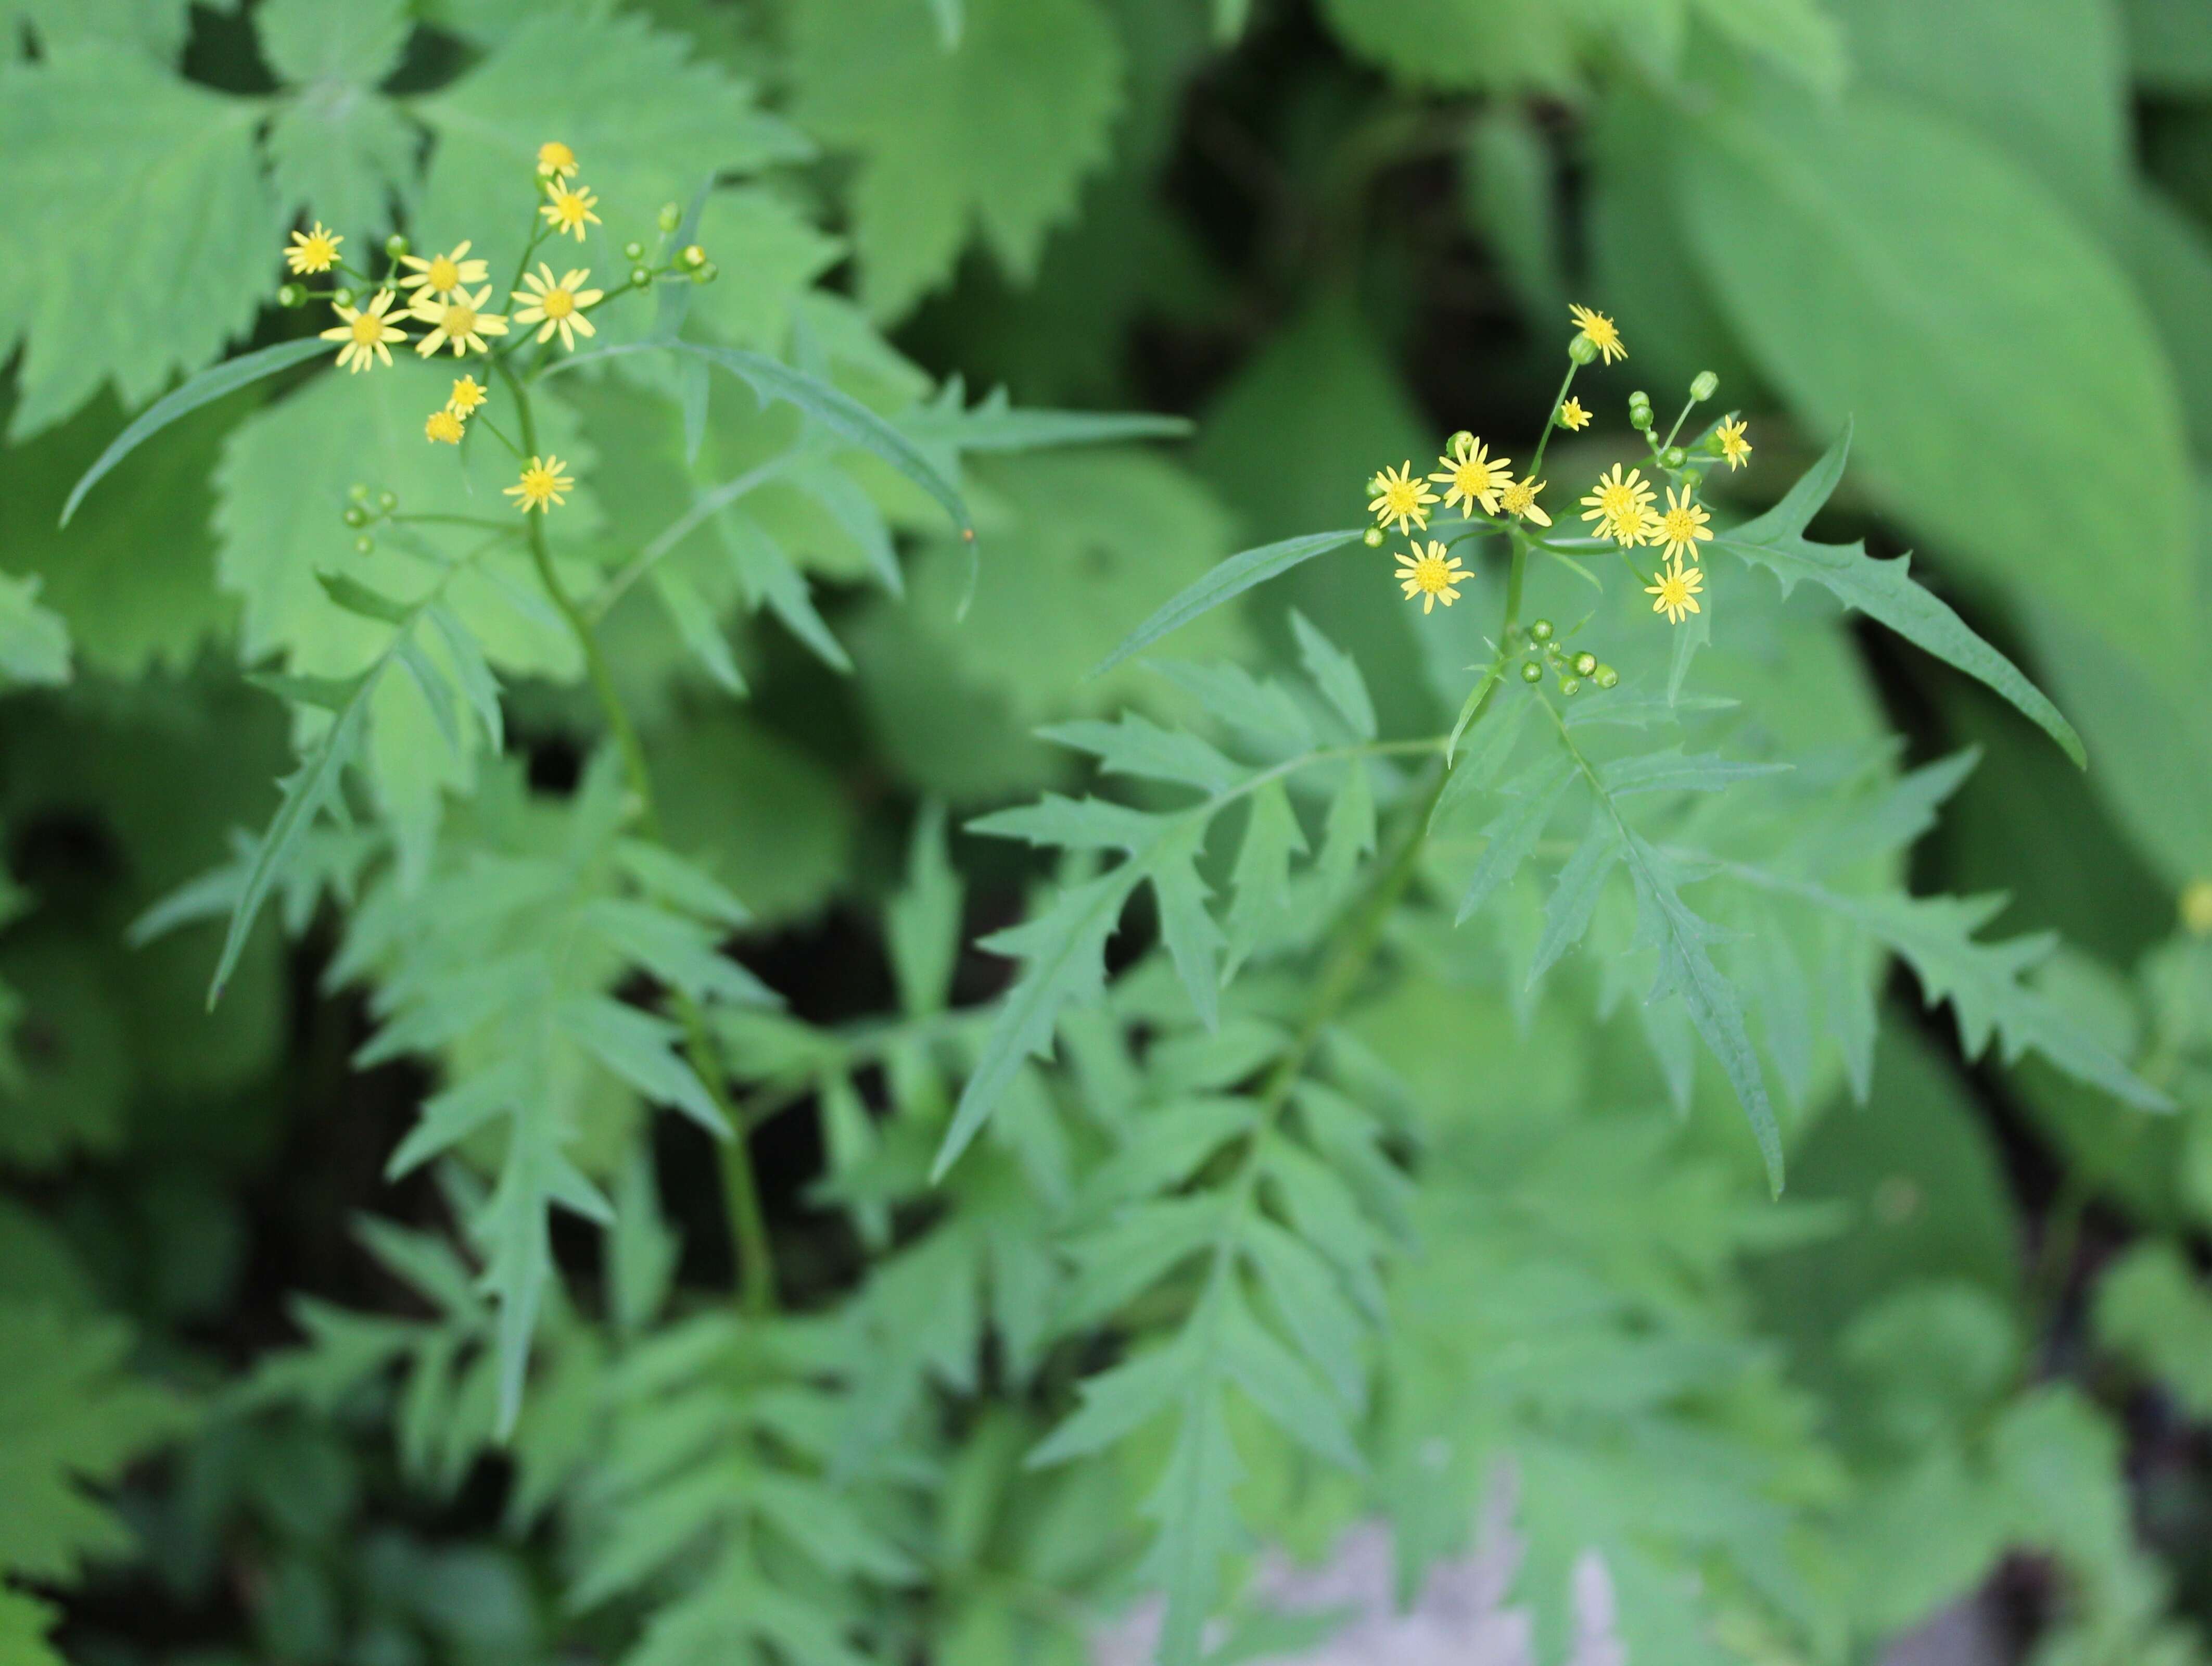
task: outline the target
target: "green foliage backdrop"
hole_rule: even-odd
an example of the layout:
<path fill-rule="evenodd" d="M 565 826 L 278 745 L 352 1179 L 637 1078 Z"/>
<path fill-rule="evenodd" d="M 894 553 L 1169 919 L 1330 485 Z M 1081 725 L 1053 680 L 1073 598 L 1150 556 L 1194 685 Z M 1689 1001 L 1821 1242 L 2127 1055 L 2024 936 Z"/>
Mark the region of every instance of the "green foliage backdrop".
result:
<path fill-rule="evenodd" d="M 1045 1663 L 1350 1659 L 1842 1666 L 1929 1627 L 2038 1666 L 2187 1666 L 2212 1651 L 2212 2 L 2120 0 L 0 0 L 0 1657 L 31 1666 Z M 331 364 L 357 310 L 406 274 L 386 363 Z M 491 338 L 465 358 L 407 349 L 462 306 Z M 1388 505 L 1401 459 L 1460 501 Z M 1626 466 L 1660 500 L 1585 515 Z M 1457 433 L 1521 461 L 1487 484 Z"/>

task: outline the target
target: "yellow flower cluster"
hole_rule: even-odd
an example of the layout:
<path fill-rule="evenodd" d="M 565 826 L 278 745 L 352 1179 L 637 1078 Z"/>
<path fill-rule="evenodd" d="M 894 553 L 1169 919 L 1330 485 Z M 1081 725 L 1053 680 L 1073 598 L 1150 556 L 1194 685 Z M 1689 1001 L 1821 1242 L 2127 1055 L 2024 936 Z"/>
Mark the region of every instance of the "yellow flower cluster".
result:
<path fill-rule="evenodd" d="M 453 381 L 447 403 L 426 418 L 425 438 L 434 442 L 458 445 L 465 435 L 467 419 L 489 399 L 489 391 L 468 374 Z"/>
<path fill-rule="evenodd" d="M 544 261 L 510 295 L 518 309 L 511 316 L 490 311 L 492 292 L 486 260 L 471 256 L 471 240 L 463 240 L 449 250 L 426 257 L 400 253 L 380 283 L 359 307 L 343 289 L 332 300 L 338 323 L 320 332 L 322 338 L 339 343 L 338 364 L 354 373 L 392 362 L 390 347 L 410 339 L 402 325 L 412 321 L 429 326 L 412 344 L 425 359 L 447 348 L 457 357 L 492 353 L 489 338 L 507 336 L 511 325 L 539 325 L 534 338 L 542 344 L 558 333 L 564 350 L 574 350 L 576 337 L 596 333 L 587 311 L 605 298 L 605 290 L 587 288 L 589 269 L 574 269 L 557 277 Z M 540 146 L 536 162 L 540 190 L 546 198 L 537 211 L 547 222 L 538 238 L 571 233 L 582 242 L 588 225 L 599 225 L 596 195 L 576 180 L 577 161 L 571 148 L 556 141 Z M 295 276 L 346 271 L 339 251 L 345 239 L 317 222 L 310 232 L 293 232 L 283 256 Z M 432 439 L 446 440 L 447 424 L 434 416 Z"/>

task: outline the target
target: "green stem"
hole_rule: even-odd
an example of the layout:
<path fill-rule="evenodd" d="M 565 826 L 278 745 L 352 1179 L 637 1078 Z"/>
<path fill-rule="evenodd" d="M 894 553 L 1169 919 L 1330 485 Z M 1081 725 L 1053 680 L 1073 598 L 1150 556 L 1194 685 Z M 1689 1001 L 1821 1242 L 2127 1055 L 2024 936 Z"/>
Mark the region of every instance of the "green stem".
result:
<path fill-rule="evenodd" d="M 748 1313 L 763 1316 L 774 1310 L 776 1300 L 772 1253 L 743 1122 L 732 1104 L 713 1054 L 704 1015 L 689 993 L 676 988 L 670 992 L 685 1036 L 685 1054 L 731 1134 L 721 1147 L 722 1170 L 738 1256 L 742 1305 Z M 562 580 L 551 559 L 542 511 L 525 517 L 533 562 L 541 583 L 578 641 L 591 683 L 614 739 L 638 808 L 639 826 L 653 842 L 665 843 L 645 752 L 615 684 L 611 668 L 587 618 Z M 504 360 L 494 364 L 514 395 L 525 446 L 536 454 L 535 418 L 526 391 Z"/>
<path fill-rule="evenodd" d="M 1569 368 L 1553 403 L 1544 431 L 1525 477 L 1532 481 L 1539 479 L 1549 439 L 1559 424 L 1560 411 L 1566 399 L 1579 367 L 1571 356 Z"/>

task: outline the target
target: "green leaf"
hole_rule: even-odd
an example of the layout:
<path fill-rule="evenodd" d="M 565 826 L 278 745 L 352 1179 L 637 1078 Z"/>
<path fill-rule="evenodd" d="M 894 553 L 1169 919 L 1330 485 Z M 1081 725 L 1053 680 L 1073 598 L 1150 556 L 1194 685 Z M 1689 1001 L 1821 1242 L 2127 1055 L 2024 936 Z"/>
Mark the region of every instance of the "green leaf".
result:
<path fill-rule="evenodd" d="M 2136 1360 L 2175 1393 L 2195 1419 L 2212 1418 L 2212 1298 L 2172 1245 L 2163 1242 L 2142 1242 L 2100 1279 L 2094 1296 L 2094 1324 L 2100 1343 Z"/>
<path fill-rule="evenodd" d="M 126 1327 L 111 1318 L 66 1316 L 57 1307 L 0 1303 L 0 1341 L 12 1363 L 0 1388 L 0 1423 L 9 1433 L 0 1447 L 0 1490 L 10 1505 L 0 1523 L 0 1571 L 46 1583 L 71 1582 L 90 1558 L 112 1556 L 129 1549 L 133 1539 L 120 1519 L 87 1490 L 87 1483 L 113 1484 L 126 1464 L 183 1429 L 184 1408 L 167 1392 L 124 1373 L 131 1339 Z"/>
<path fill-rule="evenodd" d="M 1515 801 L 1484 830 L 1488 841 L 1470 877 L 1455 914 L 1455 924 L 1464 923 L 1529 858 L 1574 774 L 1564 763 L 1542 766 L 1518 784 Z M 1472 757 L 1460 766 L 1467 769 L 1473 762 Z"/>
<path fill-rule="evenodd" d="M 1306 850 L 1306 842 L 1283 784 L 1276 781 L 1255 790 L 1231 877 L 1233 893 L 1228 918 L 1229 964 L 1231 972 L 1278 928 L 1291 902 L 1290 868 L 1292 854 Z"/>
<path fill-rule="evenodd" d="M 1102 771 L 1188 786 L 1212 794 L 1226 791 L 1243 773 L 1234 762 L 1201 739 L 1183 730 L 1164 727 L 1135 714 L 1124 711 L 1117 723 L 1085 720 L 1051 726 L 1038 732 L 1042 738 L 1096 756 Z"/>
<path fill-rule="evenodd" d="M 957 377 L 948 381 L 937 398 L 898 417 L 898 426 L 920 445 L 958 454 L 1014 453 L 1077 446 L 1123 442 L 1143 439 L 1186 437 L 1193 429 L 1188 419 L 1163 415 L 1014 408 L 1005 388 L 996 388 L 972 406 L 962 406 L 963 386 Z"/>
<path fill-rule="evenodd" d="M 392 205 L 414 178 L 419 139 L 394 102 L 373 90 L 398 67 L 412 28 L 405 0 L 363 0 L 359 3 L 336 3 L 334 0 L 268 0 L 253 15 L 264 55 L 280 78 L 299 88 L 271 121 L 267 141 L 279 195 L 287 210 L 298 210 L 343 233 L 365 237 L 388 223 Z"/>
<path fill-rule="evenodd" d="M 36 577 L 13 578 L 0 573 L 0 685 L 8 683 L 61 684 L 70 678 L 70 647 L 68 629 L 59 617 L 37 603 L 41 581 Z"/>
<path fill-rule="evenodd" d="M 1569 948 L 1579 942 L 1587 932 L 1605 883 L 1622 855 L 1619 830 L 1608 816 L 1595 816 L 1583 840 L 1559 873 L 1545 910 L 1543 934 L 1539 940 L 1528 979 L 1532 985 Z"/>
<path fill-rule="evenodd" d="M 2087 757 L 2078 735 L 2062 714 L 2007 658 L 1974 633 L 1948 605 L 1911 579 L 1909 556 L 1884 562 L 1867 556 L 1863 543 L 1848 546 L 1815 544 L 1803 538 L 1804 530 L 1840 480 L 1853 435 L 1848 424 L 1842 435 L 1774 508 L 1755 520 L 1717 537 L 1714 545 L 1773 572 L 1787 593 L 1800 580 L 1810 580 L 1936 657 L 1986 684 L 2044 729 L 2080 766 L 2087 768 Z"/>
<path fill-rule="evenodd" d="M 64 506 L 58 523 L 66 527 L 82 501 L 94 484 L 141 444 L 183 416 L 241 387 L 329 351 L 327 344 L 311 338 L 277 344 L 229 360 L 197 375 L 155 403 L 125 428 L 77 481 Z"/>
<path fill-rule="evenodd" d="M 1319 556 L 1334 550 L 1362 538 L 1364 528 L 1342 532 L 1308 535 L 1241 552 L 1224 560 L 1147 618 L 1091 672 L 1097 678 L 1172 631 L 1248 590 Z"/>
<path fill-rule="evenodd" d="M 1357 664 L 1316 629 L 1295 608 L 1289 613 L 1303 665 L 1327 701 L 1359 740 L 1374 740 L 1377 732 L 1377 721 L 1372 701 Z"/>
<path fill-rule="evenodd" d="M 1121 105 L 1122 50 L 1115 31 L 1091 0 L 969 0 L 957 48 L 946 52 L 916 0 L 817 0 L 793 14 L 793 64 L 797 120 L 830 145 L 861 158 L 851 201 L 863 301 L 877 317 L 896 318 L 950 274 L 973 228 L 1017 283 L 1033 277 L 1048 230 L 1073 214 L 1081 181 L 1107 161 L 1112 124 Z"/>
<path fill-rule="evenodd" d="M 1826 112 L 1772 90 L 1713 110 L 1683 155 L 1685 207 L 1705 273 L 1765 369 L 1818 427 L 1833 431 L 1856 416 L 1871 480 L 1904 515 L 1998 583 L 2024 584 L 2155 660 L 2185 655 L 2192 580 L 2186 557 L 2191 511 L 2183 431 L 2172 376 L 2133 289 L 2113 264 L 2033 182 L 1972 137 L 1892 100 L 1862 94 Z M 2097 490 L 2051 498 L 2047 483 L 2080 467 L 2083 434 L 2126 434 L 2128 443 L 2100 453 Z"/>
<path fill-rule="evenodd" d="M 621 1002 L 601 996 L 580 996 L 562 1003 L 558 1018 L 563 1028 L 612 1072 L 652 1100 L 673 1105 L 718 1139 L 732 1138 L 732 1130 L 690 1065 L 674 1051 L 680 1033 L 675 1025 Z"/>
<path fill-rule="evenodd" d="M 266 112 L 261 101 L 222 95 L 178 79 L 134 51 L 101 41 L 61 45 L 40 63 L 0 63 L 0 153 L 9 156 L 14 207 L 0 240 L 0 350 L 23 344 L 9 436 L 21 439 L 61 420 L 110 380 L 127 407 L 151 399 L 177 373 L 198 369 L 249 329 L 276 268 L 283 220 L 263 176 L 254 135 Z M 88 302 L 85 283 L 99 273 L 99 303 Z"/>

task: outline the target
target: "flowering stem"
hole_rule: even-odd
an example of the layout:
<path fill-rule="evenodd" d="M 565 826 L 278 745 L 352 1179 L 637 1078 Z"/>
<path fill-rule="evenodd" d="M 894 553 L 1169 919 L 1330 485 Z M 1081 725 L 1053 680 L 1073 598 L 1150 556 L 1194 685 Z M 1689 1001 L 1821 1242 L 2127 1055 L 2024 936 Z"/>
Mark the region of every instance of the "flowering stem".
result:
<path fill-rule="evenodd" d="M 493 423 L 489 417 L 479 412 L 471 420 L 489 430 L 520 461 L 528 454 Z"/>
<path fill-rule="evenodd" d="M 724 1078 L 714 1059 L 703 1013 L 689 993 L 674 988 L 670 992 L 684 1033 L 686 1055 L 731 1134 L 720 1147 L 725 1187 L 738 1255 L 742 1305 L 748 1313 L 764 1316 L 776 1305 L 772 1250 L 742 1121 L 728 1096 Z M 665 843 L 644 751 L 586 616 L 567 589 L 551 559 L 543 512 L 525 515 L 532 555 L 541 583 L 578 641 L 590 680 L 612 733 L 638 808 L 639 826 L 653 842 Z M 534 416 L 525 386 L 505 361 L 494 362 L 514 396 L 524 444 L 537 455 Z"/>
<path fill-rule="evenodd" d="M 1579 366 L 1571 356 L 1568 369 L 1553 403 L 1547 423 L 1526 477 L 1534 480 L 1540 477 L 1541 467 L 1551 435 L 1559 423 L 1561 410 L 1568 396 Z"/>
<path fill-rule="evenodd" d="M 1684 406 L 1665 441 L 1657 449 L 1660 453 L 1673 447 L 1685 423 L 1698 402 L 1693 396 Z"/>

